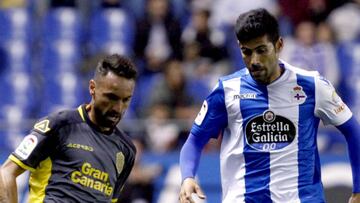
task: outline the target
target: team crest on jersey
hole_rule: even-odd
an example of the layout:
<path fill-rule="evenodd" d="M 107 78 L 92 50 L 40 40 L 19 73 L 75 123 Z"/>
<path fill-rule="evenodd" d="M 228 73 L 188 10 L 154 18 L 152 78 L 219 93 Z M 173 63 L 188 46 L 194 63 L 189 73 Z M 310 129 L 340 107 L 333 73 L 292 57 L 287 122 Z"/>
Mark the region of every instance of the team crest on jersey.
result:
<path fill-rule="evenodd" d="M 36 146 L 38 142 L 38 140 L 36 136 L 31 134 L 29 135 L 27 135 L 20 144 L 15 151 L 15 154 L 19 156 L 19 157 L 23 159 L 27 159 Z"/>
<path fill-rule="evenodd" d="M 34 129 L 35 129 L 43 133 L 45 133 L 49 131 L 50 130 L 49 125 L 49 120 L 45 119 L 46 120 L 43 120 L 39 122 L 34 125 Z"/>
<path fill-rule="evenodd" d="M 265 113 L 264 111 L 263 117 L 265 121 L 269 123 L 274 121 L 276 117 L 276 115 L 271 111 L 266 111 Z"/>
<path fill-rule="evenodd" d="M 118 152 L 116 155 L 116 166 L 117 172 L 119 175 L 122 171 L 124 166 L 125 161 L 125 157 L 123 153 L 122 152 Z"/>
<path fill-rule="evenodd" d="M 276 115 L 272 110 L 266 110 L 263 114 L 253 117 L 246 125 L 246 138 L 247 144 L 251 146 L 254 149 L 260 151 L 266 151 L 266 152 L 279 150 L 284 148 L 289 145 L 294 141 L 296 134 L 296 129 L 294 124 L 288 119 L 280 115 Z"/>
<path fill-rule="evenodd" d="M 195 122 L 197 125 L 201 125 L 207 113 L 208 109 L 208 104 L 206 100 L 205 100 L 202 105 L 201 109 L 197 116 L 195 120 Z"/>
<path fill-rule="evenodd" d="M 304 103 L 307 97 L 306 93 L 304 92 L 302 87 L 300 86 L 297 86 L 293 87 L 293 88 L 291 92 L 292 101 L 298 104 L 300 104 Z"/>

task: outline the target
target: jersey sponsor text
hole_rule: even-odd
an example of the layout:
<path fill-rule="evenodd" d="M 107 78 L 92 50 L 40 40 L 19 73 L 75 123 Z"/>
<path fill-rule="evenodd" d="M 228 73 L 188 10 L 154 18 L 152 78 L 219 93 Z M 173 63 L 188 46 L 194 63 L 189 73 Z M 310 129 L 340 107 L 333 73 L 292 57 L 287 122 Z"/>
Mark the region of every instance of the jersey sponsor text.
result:
<path fill-rule="evenodd" d="M 248 144 L 254 148 L 258 150 L 265 151 L 276 150 L 281 149 L 289 145 L 294 140 L 296 133 L 295 127 L 293 123 L 288 119 L 284 117 L 279 115 L 275 115 L 273 111 L 267 110 L 261 115 L 256 116 L 250 120 L 246 126 L 246 136 Z"/>
<path fill-rule="evenodd" d="M 68 145 L 67 143 L 67 147 L 71 148 L 80 149 L 87 151 L 94 151 L 93 147 L 85 145 L 73 143 L 69 143 Z"/>
<path fill-rule="evenodd" d="M 71 174 L 71 180 L 75 183 L 77 183 L 82 185 L 99 191 L 107 195 L 107 196 L 111 196 L 113 192 L 113 188 L 110 183 L 109 180 L 109 174 L 105 172 L 95 168 L 89 163 L 86 162 L 82 164 L 81 171 L 73 171 Z"/>

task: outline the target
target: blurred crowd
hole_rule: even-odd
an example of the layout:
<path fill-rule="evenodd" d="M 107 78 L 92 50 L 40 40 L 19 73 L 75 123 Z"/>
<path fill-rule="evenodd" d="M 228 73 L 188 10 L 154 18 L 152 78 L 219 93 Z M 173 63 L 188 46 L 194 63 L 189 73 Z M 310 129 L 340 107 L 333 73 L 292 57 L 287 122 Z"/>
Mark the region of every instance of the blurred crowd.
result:
<path fill-rule="evenodd" d="M 134 60 L 140 73 L 131 106 L 121 124 L 138 143 L 142 150 L 158 153 L 164 153 L 178 150 L 186 139 L 189 130 L 202 102 L 215 85 L 219 77 L 240 69 L 244 66 L 233 29 L 235 21 L 239 14 L 253 8 L 264 7 L 277 16 L 285 43 L 281 58 L 292 64 L 306 69 L 318 71 L 333 83 L 343 98 L 353 110 L 356 117 L 360 119 L 360 0 L 169 0 L 1 0 L 0 5 L 0 101 L 0 135 L 4 137 L 0 147 L 11 150 L 27 132 L 34 120 L 60 108 L 75 107 L 89 100 L 87 81 L 91 78 L 97 61 L 107 53 L 116 53 L 126 55 Z M 161 170 L 155 166 L 144 180 L 150 181 Z M 206 149 L 210 151 L 219 148 L 219 143 L 213 142 Z M 129 180 L 141 181 L 135 173 Z"/>

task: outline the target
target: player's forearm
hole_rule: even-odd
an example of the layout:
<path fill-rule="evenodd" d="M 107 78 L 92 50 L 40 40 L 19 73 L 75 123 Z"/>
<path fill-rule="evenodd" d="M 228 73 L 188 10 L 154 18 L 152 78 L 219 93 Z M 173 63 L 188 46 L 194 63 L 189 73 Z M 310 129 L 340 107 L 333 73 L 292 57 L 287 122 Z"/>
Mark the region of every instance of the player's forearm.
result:
<path fill-rule="evenodd" d="M 198 166 L 201 154 L 202 149 L 209 139 L 201 139 L 192 134 L 190 134 L 187 140 L 183 146 L 180 153 L 180 171 L 181 169 L 182 180 L 183 180 L 189 177 L 194 177 Z"/>
<path fill-rule="evenodd" d="M 6 188 L 4 184 L 4 181 L 2 177 L 3 177 L 2 171 L 0 168 L 0 203 L 4 203 L 8 202 L 8 200 L 5 188 Z"/>
<path fill-rule="evenodd" d="M 17 190 L 16 179 L 11 177 L 12 176 L 8 174 L 2 169 L 0 169 L 0 203 L 16 203 L 17 201 Z"/>
<path fill-rule="evenodd" d="M 352 169 L 353 179 L 353 193 L 360 193 L 360 155 L 358 151 L 360 148 L 360 125 L 353 115 L 353 117 L 350 120 L 343 124 L 337 127 L 344 135 L 346 139 L 348 147 L 349 156 Z"/>

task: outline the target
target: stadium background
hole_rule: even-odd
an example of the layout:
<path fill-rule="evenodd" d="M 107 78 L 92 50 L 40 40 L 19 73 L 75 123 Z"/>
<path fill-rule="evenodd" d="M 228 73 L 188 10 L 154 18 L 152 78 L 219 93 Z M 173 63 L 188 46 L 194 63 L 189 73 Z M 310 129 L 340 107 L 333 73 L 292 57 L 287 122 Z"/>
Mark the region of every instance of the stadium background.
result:
<path fill-rule="evenodd" d="M 360 120 L 360 19 L 360 1 L 336 0 L 142 0 L 1 0 L 0 8 L 0 162 L 4 161 L 8 155 L 27 133 L 37 119 L 55 110 L 68 107 L 76 107 L 82 103 L 90 100 L 87 91 L 87 82 L 91 77 L 97 60 L 107 53 L 119 53 L 131 57 L 137 64 L 140 74 L 134 97 L 125 118 L 120 124 L 133 138 L 140 152 L 138 161 L 125 189 L 123 202 L 145 203 L 150 202 L 168 203 L 177 202 L 180 180 L 178 164 L 179 150 L 186 138 L 189 129 L 203 100 L 215 84 L 218 77 L 243 67 L 233 30 L 234 22 L 239 13 L 258 7 L 265 7 L 279 18 L 281 33 L 285 38 L 285 48 L 281 57 L 295 65 L 317 70 L 333 82 L 339 93 L 354 111 L 355 116 Z M 317 144 L 321 153 L 322 174 L 328 202 L 345 202 L 351 191 L 351 172 L 348 162 L 345 141 L 335 129 L 321 126 Z M 199 170 L 199 180 L 208 197 L 207 202 L 220 202 L 221 197 L 219 179 L 218 141 L 213 141 L 206 146 Z M 20 203 L 25 201 L 27 193 L 26 174 L 19 178 Z"/>

